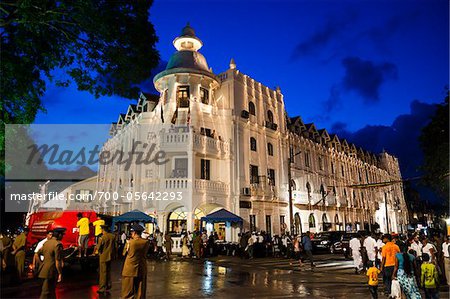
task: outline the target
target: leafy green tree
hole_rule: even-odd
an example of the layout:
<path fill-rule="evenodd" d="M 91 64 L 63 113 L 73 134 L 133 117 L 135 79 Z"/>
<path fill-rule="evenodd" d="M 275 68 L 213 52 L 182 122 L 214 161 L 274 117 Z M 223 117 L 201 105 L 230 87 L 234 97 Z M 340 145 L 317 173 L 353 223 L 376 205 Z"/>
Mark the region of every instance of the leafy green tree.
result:
<path fill-rule="evenodd" d="M 439 196 L 445 199 L 448 205 L 449 191 L 449 91 L 447 87 L 445 101 L 438 105 L 435 115 L 432 118 L 429 124 L 423 128 L 419 138 L 421 147 L 424 154 L 424 162 L 422 168 L 425 173 L 425 184 L 433 188 Z"/>
<path fill-rule="evenodd" d="M 157 37 L 153 26 L 149 20 L 149 11 L 152 1 L 112 1 L 106 0 L 92 1 L 88 0 L 66 1 L 32 0 L 0 0 L 0 39 L 1 43 L 0 84 L 1 106 L 0 115 L 0 153 L 4 153 L 4 136 L 3 125 L 9 123 L 32 123 L 38 111 L 44 110 L 41 99 L 45 92 L 47 80 L 61 86 L 66 86 L 72 82 L 76 83 L 79 90 L 87 91 L 98 97 L 105 95 L 116 95 L 128 98 L 135 98 L 139 90 L 138 84 L 149 78 L 151 69 L 157 66 L 159 59 L 159 54 L 155 48 Z M 63 75 L 56 77 L 54 70 L 62 70 Z M 3 160 L 0 169 L 4 168 Z"/>
<path fill-rule="evenodd" d="M 88 91 L 98 97 L 105 95 L 117 95 L 127 98 L 134 98 L 138 93 L 138 84 L 149 77 L 151 69 L 157 66 L 159 55 L 155 47 L 157 39 L 153 26 L 149 20 L 149 11 L 152 1 L 91 1 L 87 0 L 67 1 L 25 0 L 9 1 L 0 1 L 0 32 L 2 48 L 1 65 L 1 92 L 3 103 L 2 108 L 3 118 L 6 123 L 31 123 L 37 112 L 43 108 L 40 98 L 46 90 L 45 77 L 61 85 L 66 85 L 73 80 L 80 90 Z M 63 78 L 53 78 L 52 71 L 56 69 L 62 69 L 68 75 Z"/>

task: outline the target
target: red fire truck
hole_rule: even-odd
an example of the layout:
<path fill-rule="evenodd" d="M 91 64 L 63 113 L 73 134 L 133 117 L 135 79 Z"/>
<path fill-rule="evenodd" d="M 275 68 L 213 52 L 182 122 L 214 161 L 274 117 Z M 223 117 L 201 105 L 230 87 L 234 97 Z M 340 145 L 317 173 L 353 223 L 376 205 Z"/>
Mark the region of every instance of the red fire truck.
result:
<path fill-rule="evenodd" d="M 90 223 L 94 222 L 97 218 L 96 211 L 39 211 L 31 215 L 28 226 L 30 230 L 27 239 L 27 247 L 34 250 L 37 243 L 46 237 L 46 231 L 57 228 L 66 228 L 66 233 L 61 241 L 64 249 L 64 256 L 67 257 L 72 256 L 77 250 L 78 242 L 77 242 L 79 234 L 76 225 L 78 220 L 77 215 L 79 212 L 83 213 L 83 217 L 87 217 Z M 91 252 L 95 244 L 94 235 L 94 228 L 91 224 L 88 244 L 89 252 Z"/>

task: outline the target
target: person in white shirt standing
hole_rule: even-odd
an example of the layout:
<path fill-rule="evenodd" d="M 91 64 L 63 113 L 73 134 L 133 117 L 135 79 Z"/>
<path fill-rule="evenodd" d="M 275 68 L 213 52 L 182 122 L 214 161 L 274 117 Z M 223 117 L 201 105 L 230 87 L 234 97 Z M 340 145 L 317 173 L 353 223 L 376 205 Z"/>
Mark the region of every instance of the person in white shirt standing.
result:
<path fill-rule="evenodd" d="M 48 229 L 46 237 L 38 243 L 34 251 L 33 262 L 33 269 L 39 269 L 40 264 L 43 262 L 44 258 L 43 256 L 39 256 L 38 252 L 39 252 L 45 243 L 53 237 L 53 231 Z"/>
<path fill-rule="evenodd" d="M 354 262 L 355 272 L 357 275 L 362 269 L 362 261 L 361 250 L 361 243 L 360 238 L 362 237 L 358 234 L 357 234 L 350 240 L 349 244 L 349 248 L 351 249 L 353 261 Z"/>
<path fill-rule="evenodd" d="M 422 249 L 423 247 L 419 239 L 418 235 L 416 235 L 414 236 L 409 248 L 415 251 L 416 255 L 416 257 L 420 262 L 422 258 Z"/>
<path fill-rule="evenodd" d="M 442 250 L 444 258 L 444 265 L 445 273 L 447 284 L 448 285 L 450 286 L 450 236 L 447 236 L 444 243 L 442 245 Z"/>
<path fill-rule="evenodd" d="M 366 249 L 368 258 L 369 261 L 373 262 L 373 265 L 375 265 L 375 261 L 377 252 L 377 243 L 375 239 L 370 235 L 366 237 L 363 243 L 363 245 Z"/>
<path fill-rule="evenodd" d="M 382 247 L 386 244 L 384 242 L 383 244 L 382 236 L 380 232 L 377 236 L 377 240 L 376 242 L 377 248 L 376 265 L 378 267 L 382 266 L 381 265 L 382 258 L 381 251 Z"/>
<path fill-rule="evenodd" d="M 430 262 L 436 265 L 436 255 L 437 251 L 435 246 L 431 243 L 430 244 L 428 238 L 424 238 L 422 241 L 423 246 L 422 249 L 422 253 L 425 253 L 429 255 L 430 257 Z"/>

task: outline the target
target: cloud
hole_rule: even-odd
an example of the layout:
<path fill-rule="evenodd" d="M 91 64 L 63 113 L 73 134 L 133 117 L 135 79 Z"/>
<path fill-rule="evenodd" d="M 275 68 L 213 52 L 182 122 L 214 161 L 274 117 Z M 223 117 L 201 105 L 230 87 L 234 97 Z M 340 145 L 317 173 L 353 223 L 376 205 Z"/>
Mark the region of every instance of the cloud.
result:
<path fill-rule="evenodd" d="M 342 60 L 342 64 L 345 69 L 345 74 L 342 83 L 343 88 L 348 91 L 353 91 L 362 96 L 365 103 L 374 103 L 379 101 L 379 89 L 384 82 L 390 79 L 397 79 L 397 68 L 395 64 L 387 62 L 377 64 L 369 60 L 363 60 L 358 57 L 347 57 Z"/>
<path fill-rule="evenodd" d="M 316 52 L 321 50 L 334 40 L 334 39 L 340 35 L 340 33 L 346 30 L 348 26 L 354 22 L 356 18 L 356 13 L 350 13 L 350 14 L 341 19 L 332 18 L 328 18 L 327 22 L 324 27 L 320 29 L 314 33 L 308 38 L 302 41 L 295 47 L 291 56 L 291 59 L 297 59 L 308 55 L 315 54 Z"/>
<path fill-rule="evenodd" d="M 381 152 L 384 150 L 398 157 L 402 174 L 404 178 L 410 178 L 420 175 L 419 167 L 423 158 L 418 139 L 420 135 L 422 128 L 429 123 L 430 119 L 434 114 L 436 110 L 436 104 L 429 104 L 414 100 L 410 106 L 410 114 L 399 115 L 394 121 L 391 126 L 367 126 L 357 131 L 353 132 L 348 131 L 346 125 L 340 122 L 334 124 L 330 132 L 336 133 L 341 138 L 345 138 L 350 142 L 354 143 L 358 146 L 375 153 Z"/>
<path fill-rule="evenodd" d="M 336 84 L 330 88 L 329 92 L 329 96 L 327 100 L 323 102 L 325 113 L 327 114 L 338 109 L 342 106 L 342 105 L 340 86 Z"/>

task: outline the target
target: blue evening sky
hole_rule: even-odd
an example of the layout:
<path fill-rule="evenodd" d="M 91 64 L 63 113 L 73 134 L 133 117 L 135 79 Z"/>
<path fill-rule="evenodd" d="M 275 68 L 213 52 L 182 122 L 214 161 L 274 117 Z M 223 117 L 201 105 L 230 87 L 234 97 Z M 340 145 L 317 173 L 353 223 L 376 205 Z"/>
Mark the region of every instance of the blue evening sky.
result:
<path fill-rule="evenodd" d="M 151 9 L 150 21 L 154 24 L 159 40 L 157 47 L 163 61 L 167 61 L 175 50 L 171 44 L 188 20 L 204 44 L 201 51 L 216 74 L 228 68 L 230 58 L 234 58 L 240 71 L 270 87 L 281 86 L 289 116 L 301 115 L 305 122 L 315 122 L 317 127 L 331 130 L 335 124 L 345 124 L 347 130 L 356 131 L 368 125 L 381 125 L 390 126 L 399 115 L 409 114 L 413 99 L 425 103 L 437 103 L 442 101 L 444 87 L 449 81 L 449 13 L 448 1 L 443 0 L 411 1 L 237 1 L 168 1 L 156 0 Z M 119 113 L 125 113 L 130 100 L 113 97 L 95 98 L 86 92 L 78 92 L 75 86 L 65 88 L 49 87 L 43 101 L 48 113 L 39 113 L 35 123 L 108 123 L 116 121 Z"/>

